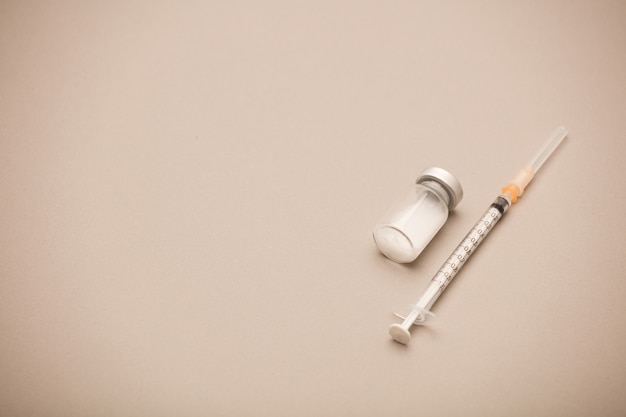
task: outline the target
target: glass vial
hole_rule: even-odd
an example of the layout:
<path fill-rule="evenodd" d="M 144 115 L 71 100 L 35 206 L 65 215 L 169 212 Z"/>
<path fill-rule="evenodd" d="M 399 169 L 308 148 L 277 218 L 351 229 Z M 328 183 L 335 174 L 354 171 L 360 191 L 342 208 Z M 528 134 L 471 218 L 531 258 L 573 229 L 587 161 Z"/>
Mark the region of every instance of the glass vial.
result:
<path fill-rule="evenodd" d="M 463 197 L 463 191 L 460 183 L 452 174 L 442 168 L 430 167 L 423 171 L 404 198 L 391 207 L 375 227 L 373 235 L 376 245 L 383 254 L 394 261 L 400 263 L 406 263 L 414 261 L 447 220 L 449 211 L 454 209 Z"/>

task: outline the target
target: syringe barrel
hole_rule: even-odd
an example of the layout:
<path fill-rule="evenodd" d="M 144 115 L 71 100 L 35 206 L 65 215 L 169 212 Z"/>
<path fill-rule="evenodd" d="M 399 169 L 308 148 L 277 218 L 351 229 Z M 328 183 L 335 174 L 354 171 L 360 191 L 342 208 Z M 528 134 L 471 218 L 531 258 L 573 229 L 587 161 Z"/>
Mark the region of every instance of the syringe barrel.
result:
<path fill-rule="evenodd" d="M 417 309 L 429 310 L 463 266 L 472 254 L 482 242 L 508 209 L 510 205 L 508 200 L 505 196 L 501 195 L 494 200 L 478 221 L 452 253 L 432 279 L 428 286 L 416 304 Z"/>

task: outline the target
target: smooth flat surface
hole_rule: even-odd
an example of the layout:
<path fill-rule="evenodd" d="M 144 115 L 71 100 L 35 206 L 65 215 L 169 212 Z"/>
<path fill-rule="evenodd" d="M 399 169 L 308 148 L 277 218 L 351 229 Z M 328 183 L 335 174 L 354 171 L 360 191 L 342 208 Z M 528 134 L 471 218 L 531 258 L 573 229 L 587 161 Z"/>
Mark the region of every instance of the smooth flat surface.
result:
<path fill-rule="evenodd" d="M 626 118 L 626 6 L 625 2 L 375 2 L 4 2 L 0 4 L 0 405 L 5 416 L 418 416 L 623 416 L 626 412 L 626 302 L 625 142 Z M 391 341 L 386 328 L 396 321 L 390 311 L 415 300 L 437 269 L 510 178 L 529 159 L 557 125 L 567 126 L 570 135 L 436 304 L 437 325 L 415 331 L 407 348 Z M 433 164 L 451 170 L 464 185 L 465 197 L 444 228 L 413 265 L 397 265 L 378 254 L 371 236 L 373 224 L 424 168 Z"/>

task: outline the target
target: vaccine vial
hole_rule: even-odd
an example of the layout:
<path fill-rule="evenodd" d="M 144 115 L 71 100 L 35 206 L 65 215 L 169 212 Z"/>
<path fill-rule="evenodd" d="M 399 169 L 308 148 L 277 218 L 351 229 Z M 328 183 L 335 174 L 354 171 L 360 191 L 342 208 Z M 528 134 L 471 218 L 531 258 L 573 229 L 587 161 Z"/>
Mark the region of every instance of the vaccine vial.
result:
<path fill-rule="evenodd" d="M 414 261 L 447 220 L 449 211 L 453 210 L 461 200 L 463 196 L 463 191 L 460 183 L 452 174 L 442 168 L 431 167 L 424 170 L 411 187 L 405 197 L 392 206 L 375 227 L 373 235 L 376 245 L 383 254 L 392 260 L 399 263 L 408 263 Z"/>

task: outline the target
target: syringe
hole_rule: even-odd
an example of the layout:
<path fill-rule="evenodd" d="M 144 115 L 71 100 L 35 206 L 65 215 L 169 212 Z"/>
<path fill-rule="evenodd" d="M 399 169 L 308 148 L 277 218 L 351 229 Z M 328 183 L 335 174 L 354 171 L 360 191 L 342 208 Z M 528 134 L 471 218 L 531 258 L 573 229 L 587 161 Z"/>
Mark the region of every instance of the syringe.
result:
<path fill-rule="evenodd" d="M 405 320 L 400 324 L 392 324 L 389 329 L 389 333 L 396 342 L 407 344 L 411 338 L 409 330 L 412 325 L 424 325 L 434 316 L 430 309 L 458 272 L 512 204 L 523 194 L 524 190 L 547 159 L 568 134 L 564 126 L 557 128 L 546 143 L 525 168 L 519 171 L 515 177 L 503 188 L 501 193 L 490 206 L 449 257 L 432 279 L 422 295 L 406 316 L 395 314 Z"/>

